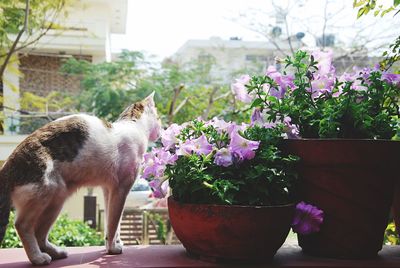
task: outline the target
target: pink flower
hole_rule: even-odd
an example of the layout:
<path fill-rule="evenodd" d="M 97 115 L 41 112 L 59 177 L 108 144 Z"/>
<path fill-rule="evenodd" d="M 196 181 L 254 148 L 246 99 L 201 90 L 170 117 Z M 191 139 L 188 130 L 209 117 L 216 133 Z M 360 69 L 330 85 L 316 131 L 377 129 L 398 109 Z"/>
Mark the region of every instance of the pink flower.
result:
<path fill-rule="evenodd" d="M 283 98 L 288 88 L 293 89 L 295 86 L 293 82 L 294 78 L 292 75 L 283 75 L 279 72 L 277 70 L 275 66 L 269 66 L 267 69 L 266 75 L 273 79 L 279 86 L 279 88 L 271 88 L 269 91 L 271 96 L 274 96 L 278 98 Z"/>
<path fill-rule="evenodd" d="M 318 74 L 323 75 L 327 75 L 331 74 L 335 72 L 335 69 L 332 64 L 333 60 L 333 52 L 332 50 L 324 51 L 317 50 L 312 52 L 312 55 L 317 63 L 318 70 Z"/>
<path fill-rule="evenodd" d="M 160 162 L 161 163 L 165 165 L 168 164 L 173 165 L 176 161 L 178 158 L 179 157 L 175 154 L 172 154 L 168 151 L 166 151 L 162 148 L 154 148 L 152 151 Z"/>
<path fill-rule="evenodd" d="M 245 103 L 250 103 L 252 100 L 253 99 L 251 95 L 249 94 L 245 85 L 249 83 L 250 79 L 250 76 L 248 75 L 244 75 L 237 79 L 236 78 L 236 82 L 231 85 L 231 89 L 233 94 L 234 94 L 235 98 Z"/>
<path fill-rule="evenodd" d="M 255 152 L 258 148 L 260 143 L 261 142 L 248 140 L 239 135 L 237 132 L 233 132 L 235 133 L 232 133 L 229 147 L 230 152 L 236 156 L 242 161 L 243 160 L 248 160 L 254 158 L 255 154 Z"/>
<path fill-rule="evenodd" d="M 163 176 L 167 164 L 172 165 L 175 163 L 179 156 L 171 154 L 169 151 L 166 151 L 162 148 L 154 148 L 151 152 L 144 154 L 144 161 L 142 178 L 148 179 L 151 178 L 159 178 Z"/>
<path fill-rule="evenodd" d="M 391 84 L 395 84 L 393 85 L 399 84 L 400 80 L 400 74 L 395 74 L 383 73 L 381 79 Z"/>
<path fill-rule="evenodd" d="M 250 126 L 244 123 L 240 124 L 242 125 L 238 125 L 235 123 L 233 123 L 228 127 L 227 132 L 230 137 L 234 134 L 240 132 L 238 131 L 242 131 L 249 127 Z"/>
<path fill-rule="evenodd" d="M 180 126 L 176 124 L 171 124 L 167 129 L 162 132 L 161 136 L 161 140 L 165 150 L 169 150 L 170 148 L 174 148 L 175 146 L 178 142 L 177 136 L 179 135 L 181 130 L 182 130 L 182 126 Z"/>
<path fill-rule="evenodd" d="M 232 123 L 224 121 L 225 120 L 219 119 L 215 117 L 216 118 L 214 118 L 206 123 L 206 125 L 211 125 L 215 128 L 216 128 L 219 133 L 223 132 L 228 130 Z"/>
<path fill-rule="evenodd" d="M 214 162 L 217 165 L 227 167 L 231 165 L 232 165 L 232 156 L 230 151 L 226 148 L 222 148 L 216 152 Z"/>
<path fill-rule="evenodd" d="M 179 155 L 188 155 L 192 153 L 195 153 L 199 155 L 208 155 L 212 150 L 212 145 L 208 142 L 206 136 L 202 134 L 199 138 L 187 141 L 181 145 L 177 153 Z"/>
<path fill-rule="evenodd" d="M 143 178 L 145 179 L 162 177 L 166 168 L 164 164 L 157 158 L 153 152 L 149 152 L 144 155 L 144 167 L 142 177 Z"/>
<path fill-rule="evenodd" d="M 251 125 L 263 125 L 264 123 L 263 117 L 260 109 L 259 108 L 255 108 L 253 111 L 252 115 L 251 116 Z"/>
<path fill-rule="evenodd" d="M 149 182 L 149 186 L 152 188 L 153 192 L 153 196 L 156 198 L 163 198 L 167 195 L 168 191 L 169 184 L 168 181 L 162 181 L 159 179 L 153 179 L 153 180 Z"/>
<path fill-rule="evenodd" d="M 334 83 L 334 80 L 331 78 L 325 75 L 317 75 L 316 79 L 312 80 L 311 83 L 313 95 L 313 97 L 317 97 L 322 94 L 329 93 L 332 91 Z"/>
<path fill-rule="evenodd" d="M 367 90 L 367 87 L 362 85 L 362 82 L 359 78 L 358 80 L 359 76 L 355 73 L 347 73 L 345 72 L 339 79 L 340 82 L 352 82 L 351 89 L 358 91 L 363 91 Z M 342 87 L 338 89 L 340 90 L 332 95 L 335 97 L 336 97 L 340 95 L 343 91 Z M 366 75 L 364 72 L 364 76 Z"/>
<path fill-rule="evenodd" d="M 298 139 L 300 138 L 299 134 L 299 130 L 296 125 L 292 124 L 291 123 L 291 118 L 287 116 L 286 116 L 283 121 L 285 126 L 285 131 L 288 138 L 289 139 Z"/>
<path fill-rule="evenodd" d="M 318 232 L 323 221 L 323 211 L 314 206 L 301 202 L 296 205 L 296 209 L 294 218 L 292 224 L 292 228 L 294 232 L 305 235 L 313 233 Z"/>

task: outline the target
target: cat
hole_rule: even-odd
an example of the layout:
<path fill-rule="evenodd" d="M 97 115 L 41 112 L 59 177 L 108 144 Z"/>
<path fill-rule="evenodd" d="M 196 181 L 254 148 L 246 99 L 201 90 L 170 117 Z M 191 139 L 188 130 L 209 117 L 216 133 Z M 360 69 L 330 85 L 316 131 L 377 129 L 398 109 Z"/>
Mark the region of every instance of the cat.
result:
<path fill-rule="evenodd" d="M 48 233 L 63 206 L 64 201 L 79 188 L 85 186 L 101 186 L 104 192 L 106 225 L 105 229 L 106 249 L 108 254 L 122 254 L 122 242 L 119 236 L 119 224 L 126 197 L 138 174 L 143 157 L 149 142 L 157 141 L 161 132 L 161 123 L 154 104 L 154 92 L 142 101 L 131 105 L 122 112 L 117 121 L 112 124 L 93 116 L 81 114 L 66 116 L 49 123 L 34 132 L 21 142 L 0 169 L 0 244 L 4 236 L 12 203 L 16 210 L 16 218 L 15 225 L 29 259 L 34 265 L 45 265 L 50 263 L 52 259 L 66 258 L 68 254 L 48 241 Z"/>

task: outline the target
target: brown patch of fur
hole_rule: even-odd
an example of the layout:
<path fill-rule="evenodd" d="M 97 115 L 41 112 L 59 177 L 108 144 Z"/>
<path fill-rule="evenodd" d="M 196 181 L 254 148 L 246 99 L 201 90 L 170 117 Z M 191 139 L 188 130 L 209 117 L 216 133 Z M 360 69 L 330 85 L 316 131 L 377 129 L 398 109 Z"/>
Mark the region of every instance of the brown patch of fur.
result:
<path fill-rule="evenodd" d="M 50 123 L 35 131 L 22 142 L 17 147 L 8 159 L 3 167 L 0 171 L 0 180 L 4 180 L 3 183 L 6 183 L 10 190 L 15 186 L 31 183 L 40 182 L 46 169 L 46 161 L 51 159 L 61 161 L 66 161 L 70 162 L 75 158 L 88 136 L 88 127 L 84 121 L 78 117 L 72 117 L 66 120 L 55 121 Z"/>
<path fill-rule="evenodd" d="M 138 102 L 130 106 L 121 113 L 118 120 L 133 120 L 135 121 L 140 118 L 144 111 L 145 105 L 146 104 L 142 101 L 140 102 Z"/>
<path fill-rule="evenodd" d="M 112 124 L 106 120 L 104 119 L 102 119 L 102 124 L 103 122 L 104 127 L 111 129 L 112 128 Z"/>

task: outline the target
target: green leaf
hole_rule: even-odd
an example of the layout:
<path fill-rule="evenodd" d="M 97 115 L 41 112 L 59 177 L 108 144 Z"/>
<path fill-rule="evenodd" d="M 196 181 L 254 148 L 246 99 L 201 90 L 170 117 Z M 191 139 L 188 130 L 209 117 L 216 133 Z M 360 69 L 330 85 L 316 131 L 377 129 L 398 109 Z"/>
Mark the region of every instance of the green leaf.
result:
<path fill-rule="evenodd" d="M 363 15 L 367 13 L 367 11 L 366 13 L 367 7 L 362 7 L 364 8 L 360 8 L 357 14 L 357 19 L 361 17 Z"/>
<path fill-rule="evenodd" d="M 263 102 L 263 100 L 259 98 L 258 98 L 254 100 L 251 105 L 251 108 L 257 107 L 261 106 L 261 105 Z"/>

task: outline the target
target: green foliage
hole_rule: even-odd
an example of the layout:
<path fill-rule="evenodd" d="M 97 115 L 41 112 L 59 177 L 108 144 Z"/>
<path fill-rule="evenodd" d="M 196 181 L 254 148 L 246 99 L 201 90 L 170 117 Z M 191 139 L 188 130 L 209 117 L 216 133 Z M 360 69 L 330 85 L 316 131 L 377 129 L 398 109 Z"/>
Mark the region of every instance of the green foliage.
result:
<path fill-rule="evenodd" d="M 79 246 L 89 246 L 102 245 L 104 244 L 104 240 L 100 234 L 95 230 L 91 228 L 85 223 L 81 221 L 77 220 L 71 220 L 65 214 L 60 216 L 55 224 L 52 229 L 49 235 L 49 241 L 56 244 L 56 245 L 68 247 Z"/>
<path fill-rule="evenodd" d="M 286 68 L 294 69 L 294 78 L 293 82 L 296 88 L 292 90 L 288 90 L 283 98 L 274 97 L 264 90 L 265 84 L 271 89 L 278 88 L 276 82 L 268 76 L 254 76 L 246 86 L 249 93 L 257 95 L 251 106 L 258 107 L 267 111 L 268 119 L 274 122 L 279 121 L 287 116 L 291 117 L 291 123 L 298 126 L 302 138 L 358 138 L 381 139 L 391 139 L 396 133 L 399 117 L 399 90 L 397 86 L 382 79 L 382 73 L 378 71 L 371 71 L 367 79 L 361 75 L 357 78 L 364 90 L 352 90 L 352 81 L 346 82 L 340 82 L 336 79 L 334 87 L 331 93 L 325 93 L 315 97 L 310 89 L 314 73 L 318 70 L 316 61 L 304 51 L 297 51 L 294 56 L 285 58 Z M 343 91 L 337 96 L 333 95 L 341 90 Z"/>
<path fill-rule="evenodd" d="M 20 240 L 14 225 L 15 218 L 15 214 L 12 212 L 10 213 L 9 222 L 5 235 L 3 240 L 1 244 L 0 243 L 0 248 L 22 248 L 23 246 L 21 241 Z"/>
<path fill-rule="evenodd" d="M 386 14 L 396 10 L 397 6 L 400 4 L 400 0 L 393 0 L 393 5 L 390 6 L 378 5 L 377 0 L 354 0 L 353 2 L 353 6 L 354 8 L 358 8 L 357 18 L 359 18 L 362 16 L 367 15 L 370 11 L 374 11 L 374 16 L 378 16 L 379 15 L 382 17 L 386 15 Z"/>
<path fill-rule="evenodd" d="M 138 52 L 123 51 L 117 61 L 94 64 L 89 62 L 72 59 L 68 60 L 62 67 L 62 71 L 72 75 L 80 76 L 82 91 L 79 97 L 77 108 L 83 111 L 92 112 L 96 115 L 111 120 L 115 120 L 125 107 L 133 102 L 142 99 L 153 91 L 156 91 L 155 97 L 158 110 L 163 120 L 169 123 L 176 122 L 180 123 L 195 117 L 201 116 L 208 118 L 224 113 L 232 100 L 227 87 L 219 84 L 217 80 L 210 77 L 210 71 L 216 64 L 211 56 L 184 66 L 180 64 L 167 60 L 160 66 L 156 68 L 147 61 L 142 53 Z M 204 96 L 208 97 L 205 102 Z"/>
<path fill-rule="evenodd" d="M 20 102 L 21 109 L 26 111 L 39 112 L 44 112 L 48 111 L 51 112 L 72 111 L 74 110 L 75 102 L 72 95 L 68 94 L 68 93 L 56 91 L 51 91 L 46 97 L 42 97 L 37 95 L 30 92 L 23 92 Z"/>
<path fill-rule="evenodd" d="M 91 228 L 86 224 L 80 221 L 76 220 L 72 220 L 67 217 L 67 215 L 61 215 L 53 226 L 53 227 L 49 235 L 49 241 L 59 246 L 71 247 L 76 246 L 88 246 L 103 245 L 104 241 L 101 235 Z M 10 221 L 7 228 L 5 236 L 1 245 L 1 248 L 7 248 L 22 247 L 22 244 L 17 234 L 14 224 L 15 218 L 15 214 L 11 211 L 10 217 Z"/>
<path fill-rule="evenodd" d="M 393 66 L 394 64 L 400 60 L 400 37 L 399 35 L 391 45 L 390 45 L 388 50 L 384 52 L 382 56 L 385 58 L 380 62 L 380 66 L 382 70 L 387 70 Z"/>
<path fill-rule="evenodd" d="M 79 98 L 78 110 L 91 112 L 100 117 L 110 120 L 115 120 L 124 109 L 133 102 L 138 100 L 135 90 L 137 84 L 145 72 L 144 65 L 144 56 L 139 52 L 131 52 L 124 50 L 116 61 L 93 64 L 87 61 L 70 58 L 62 67 L 62 71 L 69 74 L 81 76 L 81 81 L 82 91 Z"/>
<path fill-rule="evenodd" d="M 151 224 L 155 227 L 157 235 L 157 238 L 163 243 L 161 244 L 166 244 L 167 234 L 168 233 L 167 226 L 167 220 L 162 217 L 161 215 L 156 212 L 144 212 L 147 213 L 148 220 L 150 220 Z"/>
<path fill-rule="evenodd" d="M 237 162 L 227 167 L 216 165 L 213 161 L 215 150 L 208 155 L 191 154 L 179 157 L 174 165 L 167 165 L 165 175 L 169 180 L 169 184 L 172 189 L 172 194 L 177 201 L 188 203 L 200 203 L 246 205 L 275 205 L 291 203 L 295 200 L 294 194 L 296 185 L 297 175 L 294 170 L 294 166 L 298 158 L 291 155 L 285 155 L 278 149 L 282 139 L 283 125 L 275 128 L 265 128 L 257 126 L 253 126 L 241 133 L 244 138 L 261 142 L 254 158 L 241 162 Z M 213 125 L 205 125 L 204 122 L 195 120 L 188 124 L 181 132 L 179 139 L 184 141 L 197 138 L 204 134 L 210 142 L 220 148 L 226 146 L 229 141 L 228 133 L 219 131 Z"/>
<path fill-rule="evenodd" d="M 25 19 L 25 0 L 2 0 L 0 3 L 0 51 L 8 47 L 13 41 L 11 34 L 17 34 L 21 29 Z M 30 0 L 29 20 L 28 21 L 29 29 L 27 33 L 28 35 L 33 35 L 36 31 L 40 30 L 49 25 L 54 17 L 58 15 L 67 3 L 71 3 L 71 0 Z"/>
<path fill-rule="evenodd" d="M 385 231 L 384 236 L 384 244 L 387 245 L 400 245 L 400 241 L 398 233 L 397 233 L 395 224 L 393 221 L 389 223 Z"/>
<path fill-rule="evenodd" d="M 29 3 L 28 28 L 25 32 L 24 39 L 17 44 L 17 48 L 37 41 L 46 31 L 54 26 L 54 21 L 56 18 L 63 10 L 66 5 L 74 1 L 72 0 L 30 0 Z M 15 51 L 10 50 L 15 40 L 15 36 L 20 32 L 24 24 L 25 18 L 26 0 L 2 0 L 0 3 L 0 67 L 5 63 L 6 56 L 10 53 L 14 55 Z"/>
<path fill-rule="evenodd" d="M 8 84 L 10 88 L 15 89 L 16 87 L 3 78 L 3 72 L 7 66 L 8 70 L 19 75 L 18 70 L 12 70 L 14 69 L 11 63 L 19 62 L 16 51 L 22 48 L 35 43 L 50 29 L 55 27 L 54 21 L 63 10 L 66 5 L 71 3 L 75 0 L 29 0 L 29 13 L 27 19 L 28 24 L 23 36 L 13 49 L 13 45 L 16 41 L 16 36 L 23 28 L 26 15 L 26 0 L 2 0 L 0 3 L 0 79 L 4 84 Z M 3 133 L 4 123 L 4 116 L 2 111 L 0 111 L 0 133 Z M 0 95 L 2 98 L 3 92 L 3 84 L 0 83 Z M 0 98 L 0 108 L 3 104 L 3 100 Z M 63 15 L 67 15 L 65 11 Z"/>
<path fill-rule="evenodd" d="M 76 101 L 74 98 L 74 96 L 66 92 L 52 91 L 46 97 L 42 97 L 30 92 L 23 92 L 20 100 L 21 110 L 25 111 L 41 113 L 46 114 L 46 112 L 50 112 L 60 113 L 49 117 L 23 117 L 20 119 L 19 130 L 19 134 L 29 134 L 47 123 L 52 120 L 63 115 L 63 112 L 76 112 L 75 105 L 76 107 Z"/>
<path fill-rule="evenodd" d="M 394 14 L 397 15 L 400 11 L 398 7 L 400 3 L 400 0 L 393 0 L 393 5 L 389 6 L 377 5 L 377 0 L 354 0 L 353 5 L 354 8 L 359 8 L 357 18 L 359 18 L 364 15 L 368 15 L 369 11 L 374 11 L 374 17 L 379 15 L 382 17 L 393 11 L 397 12 Z M 400 37 L 399 35 L 391 45 L 390 45 L 388 50 L 383 53 L 384 59 L 380 62 L 380 66 L 382 70 L 387 70 L 392 67 L 394 63 L 398 62 L 400 59 Z"/>
<path fill-rule="evenodd" d="M 201 117 L 206 119 L 225 114 L 231 105 L 232 98 L 227 87 L 219 82 L 215 77 L 211 77 L 210 72 L 212 68 L 218 68 L 213 57 L 205 57 L 199 60 L 195 60 L 189 64 L 181 64 L 168 60 L 163 62 L 160 68 L 154 70 L 149 77 L 143 78 L 138 86 L 138 92 L 144 92 L 147 94 L 154 90 L 156 94 L 157 109 L 167 123 L 167 124 L 176 123 L 182 123 L 197 117 Z"/>

